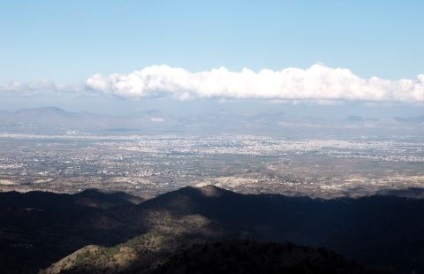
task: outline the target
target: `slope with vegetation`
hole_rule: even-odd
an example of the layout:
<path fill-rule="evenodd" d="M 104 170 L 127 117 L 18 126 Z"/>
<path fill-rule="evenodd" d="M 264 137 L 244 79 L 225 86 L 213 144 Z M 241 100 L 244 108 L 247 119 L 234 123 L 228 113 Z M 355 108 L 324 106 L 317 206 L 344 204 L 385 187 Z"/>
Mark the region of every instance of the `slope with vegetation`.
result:
<path fill-rule="evenodd" d="M 93 207 L 93 203 L 79 203 L 74 196 L 45 193 L 0 193 L 0 249 L 0 263 L 3 273 L 35 273 L 40 269 L 45 269 L 42 273 L 149 273 L 170 262 L 170 258 L 182 250 L 190 250 L 190 246 L 219 242 L 225 242 L 237 239 L 241 240 L 284 243 L 289 241 L 295 244 L 315 248 L 324 247 L 335 251 L 347 258 L 375 268 L 386 269 L 401 273 L 415 272 L 419 273 L 424 271 L 423 249 L 424 245 L 424 200 L 403 198 L 391 196 L 377 196 L 354 199 L 347 198 L 330 200 L 312 199 L 304 197 L 287 197 L 279 195 L 243 195 L 210 186 L 200 188 L 186 187 L 138 204 L 123 202 L 102 202 L 109 206 Z M 90 194 L 85 200 L 94 200 L 97 194 Z"/>

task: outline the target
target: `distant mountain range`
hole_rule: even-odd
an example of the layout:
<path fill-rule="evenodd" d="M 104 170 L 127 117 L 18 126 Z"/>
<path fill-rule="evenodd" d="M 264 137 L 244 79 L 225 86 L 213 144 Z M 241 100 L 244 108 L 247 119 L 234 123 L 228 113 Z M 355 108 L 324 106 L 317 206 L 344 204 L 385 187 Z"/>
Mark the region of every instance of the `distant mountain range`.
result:
<path fill-rule="evenodd" d="M 242 195 L 212 186 L 207 186 L 200 188 L 186 187 L 146 201 L 121 193 L 109 194 L 91 190 L 72 195 L 41 192 L 19 193 L 14 192 L 0 193 L 0 265 L 3 273 L 35 273 L 40 269 L 45 269 L 42 273 L 149 273 L 160 270 L 169 273 L 169 266 L 184 267 L 184 249 L 189 256 L 210 258 L 210 253 L 199 254 L 199 248 L 216 252 L 229 252 L 207 244 L 217 242 L 230 247 L 233 240 L 245 241 L 249 251 L 245 256 L 257 255 L 260 262 L 261 242 L 293 243 L 294 250 L 301 250 L 300 246 L 310 246 L 299 253 L 299 258 L 304 258 L 304 252 L 312 254 L 307 261 L 318 259 L 318 267 L 337 265 L 336 261 L 349 269 L 362 269 L 360 264 L 397 273 L 424 273 L 424 261 L 421 256 L 424 245 L 424 200 L 387 196 L 375 196 L 356 199 L 349 198 L 326 200 L 276 195 Z M 271 247 L 280 251 L 282 258 L 292 258 L 287 251 L 287 245 Z M 245 253 L 246 248 L 237 244 L 232 250 Z M 333 250 L 347 258 L 341 259 L 326 249 Z M 241 260 L 243 256 L 237 256 L 230 260 Z M 346 272 L 329 272 L 330 273 L 361 273 L 363 272 Z M 270 266 L 274 264 L 275 260 L 270 257 Z M 348 261 L 356 260 L 359 265 Z"/>
<path fill-rule="evenodd" d="M 0 132 L 7 133 L 56 134 L 64 134 L 68 135 L 83 134 L 118 135 L 129 134 L 142 134 L 146 135 L 155 134 L 232 134 L 307 136 L 367 134 L 385 135 L 396 134 L 407 134 L 418 135 L 424 132 L 423 125 L 424 121 L 423 116 L 406 118 L 396 118 L 380 120 L 357 116 L 339 117 L 332 119 L 321 119 L 314 117 L 296 116 L 281 112 L 265 112 L 254 114 L 244 114 L 228 111 L 223 111 L 215 113 L 166 113 L 156 110 L 145 111 L 130 115 L 120 116 L 114 116 L 82 112 L 68 112 L 55 107 L 44 107 L 46 108 L 26 109 L 13 112 L 0 112 Z"/>

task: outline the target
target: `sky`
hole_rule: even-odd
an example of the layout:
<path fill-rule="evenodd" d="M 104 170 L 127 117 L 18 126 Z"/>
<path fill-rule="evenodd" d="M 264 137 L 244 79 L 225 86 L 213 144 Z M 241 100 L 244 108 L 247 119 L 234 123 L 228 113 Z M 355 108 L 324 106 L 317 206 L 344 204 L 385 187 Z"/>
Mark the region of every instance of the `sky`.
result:
<path fill-rule="evenodd" d="M 320 112 L 335 106 L 369 113 L 379 113 L 374 109 L 380 107 L 390 116 L 391 110 L 408 115 L 424 115 L 424 38 L 422 34 L 424 1 L 305 0 L 294 1 L 258 0 L 195 1 L 161 0 L 150 1 L 110 0 L 5 0 L 0 2 L 0 111 L 54 105 L 73 111 L 86 111 L 120 113 L 135 112 L 151 108 L 172 108 L 175 104 L 200 109 L 209 106 L 234 108 L 237 102 L 249 108 L 268 109 L 291 109 L 295 106 L 315 106 Z"/>

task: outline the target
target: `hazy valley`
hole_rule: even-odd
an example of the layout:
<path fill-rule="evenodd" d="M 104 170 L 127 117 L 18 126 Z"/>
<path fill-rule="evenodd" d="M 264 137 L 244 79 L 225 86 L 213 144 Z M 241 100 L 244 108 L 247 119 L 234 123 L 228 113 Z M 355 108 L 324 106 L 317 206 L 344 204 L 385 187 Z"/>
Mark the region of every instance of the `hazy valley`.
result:
<path fill-rule="evenodd" d="M 257 115 L 263 120 L 246 119 L 244 123 L 241 118 L 231 123 L 231 119 L 225 123 L 219 122 L 219 116 L 212 122 L 202 116 L 194 116 L 194 122 L 180 121 L 185 125 L 199 129 L 202 134 L 192 134 L 183 130 L 184 134 L 165 134 L 172 131 L 165 118 L 156 121 L 154 112 L 130 121 L 138 121 L 140 128 L 138 134 L 113 130 L 106 133 L 104 129 L 127 119 L 82 113 L 69 113 L 56 108 L 43 108 L 9 113 L 0 120 L 3 127 L 0 137 L 1 154 L 0 159 L 0 189 L 25 191 L 44 190 L 65 193 L 75 193 L 87 188 L 96 188 L 115 191 L 124 191 L 143 196 L 147 198 L 186 186 L 213 185 L 242 193 L 276 193 L 289 195 L 327 198 L 349 196 L 364 196 L 387 191 L 422 187 L 424 180 L 424 140 L 421 134 L 423 128 L 421 119 L 397 123 L 397 135 L 392 135 L 390 128 L 383 127 L 378 135 L 367 134 L 369 127 L 354 119 L 356 133 L 349 132 L 350 124 L 343 121 L 344 128 L 340 128 L 340 134 L 333 133 L 326 120 L 307 126 L 293 120 L 293 126 L 278 128 L 278 124 L 284 116 Z M 302 135 L 294 134 L 297 125 L 308 128 L 313 132 L 302 131 Z M 251 134 L 244 134 L 243 125 L 248 122 Z M 104 130 L 100 133 L 92 128 L 93 124 L 101 125 Z M 4 117 L 14 120 L 15 128 L 7 124 Z M 88 122 L 90 131 L 80 128 Z M 223 125 L 218 129 L 212 126 L 207 129 L 209 125 Z M 274 131 L 270 136 L 267 131 Z"/>
<path fill-rule="evenodd" d="M 204 269 L 229 270 L 247 260 L 253 263 L 245 269 L 285 269 L 294 273 L 324 272 L 329 273 L 399 273 L 424 271 L 423 250 L 423 225 L 424 143 L 421 118 L 393 119 L 389 123 L 357 117 L 335 120 L 300 118 L 266 114 L 232 118 L 219 122 L 224 116 L 193 116 L 171 120 L 155 111 L 128 117 L 109 116 L 85 113 L 69 113 L 55 107 L 0 113 L 2 130 L 0 134 L 0 224 L 0 263 L 5 273 L 169 273 L 173 270 Z"/>

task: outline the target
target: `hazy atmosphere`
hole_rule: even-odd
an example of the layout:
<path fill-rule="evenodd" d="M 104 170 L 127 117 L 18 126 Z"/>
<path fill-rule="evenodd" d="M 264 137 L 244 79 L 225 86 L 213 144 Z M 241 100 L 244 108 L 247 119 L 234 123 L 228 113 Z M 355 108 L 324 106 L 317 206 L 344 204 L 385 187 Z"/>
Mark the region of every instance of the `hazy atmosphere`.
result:
<path fill-rule="evenodd" d="M 55 106 L 70 111 L 83 111 L 116 114 L 126 114 L 155 109 L 174 111 L 195 109 L 216 111 L 222 109 L 238 109 L 236 101 L 251 111 L 273 110 L 280 111 L 310 111 L 316 109 L 315 113 L 344 113 L 353 115 L 390 116 L 392 106 L 394 116 L 415 116 L 423 114 L 424 88 L 423 37 L 420 33 L 424 20 L 420 13 L 424 4 L 420 1 L 401 2 L 397 1 L 215 1 L 88 1 L 49 0 L 41 2 L 25 1 L 1 1 L 0 6 L 1 20 L 0 109 L 7 110 L 36 107 Z"/>
<path fill-rule="evenodd" d="M 260 273 L 332 274 L 424 273 L 424 1 L 374 0 L 197 0 L 1 0 L 0 9 L 0 272 L 7 274 L 89 274 Z"/>

